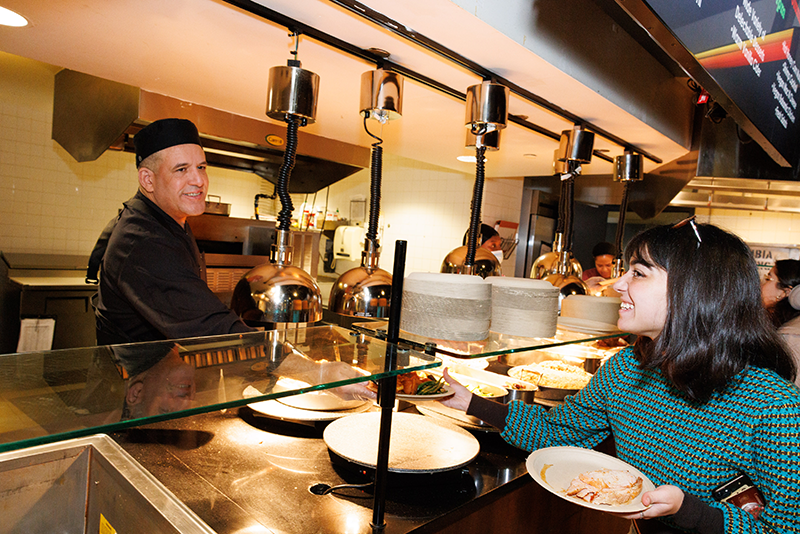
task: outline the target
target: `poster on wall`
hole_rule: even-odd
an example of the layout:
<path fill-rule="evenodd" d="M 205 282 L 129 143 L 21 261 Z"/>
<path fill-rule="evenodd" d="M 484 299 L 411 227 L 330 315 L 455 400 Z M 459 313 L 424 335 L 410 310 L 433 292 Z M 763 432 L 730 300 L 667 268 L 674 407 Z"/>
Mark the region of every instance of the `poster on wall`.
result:
<path fill-rule="evenodd" d="M 769 273 L 776 260 L 789 259 L 800 260 L 800 246 L 792 245 L 764 244 L 760 243 L 747 243 L 751 250 L 759 271 L 759 275 L 762 277 Z"/>

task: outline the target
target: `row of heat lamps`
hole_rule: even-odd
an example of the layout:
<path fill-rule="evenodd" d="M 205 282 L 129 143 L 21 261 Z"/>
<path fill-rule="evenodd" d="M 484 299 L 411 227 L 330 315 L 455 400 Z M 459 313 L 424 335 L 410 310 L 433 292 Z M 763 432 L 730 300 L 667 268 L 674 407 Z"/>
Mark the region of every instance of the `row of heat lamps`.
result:
<path fill-rule="evenodd" d="M 297 56 L 298 34 L 289 34 L 296 39 L 295 49 L 286 66 L 272 67 L 269 72 L 266 116 L 287 123 L 286 146 L 276 188 L 281 205 L 278 220 L 276 243 L 272 246 L 269 263 L 254 268 L 245 274 L 234 290 L 232 308 L 249 324 L 279 328 L 286 323 L 313 323 L 322 319 L 322 301 L 319 287 L 310 275 L 292 264 L 290 225 L 293 208 L 288 186 L 295 160 L 299 127 L 315 122 L 319 75 L 302 68 Z M 366 132 L 376 141 L 372 144 L 371 165 L 370 212 L 361 265 L 342 274 L 332 288 L 328 304 L 329 311 L 345 315 L 384 318 L 390 314 L 392 275 L 379 267 L 378 227 L 382 170 L 382 139 L 368 130 L 368 119 L 377 120 L 381 126 L 402 115 L 403 76 L 383 69 L 380 62 L 376 70 L 365 72 L 361 78 L 360 110 Z M 476 150 L 476 172 L 466 244 L 450 252 L 443 261 L 441 272 L 486 276 L 500 275 L 500 262 L 478 243 L 485 170 L 485 152 L 499 149 L 501 130 L 507 126 L 509 88 L 487 80 L 469 87 L 466 94 L 466 146 Z M 562 297 L 571 294 L 586 294 L 587 288 L 581 278 L 582 268 L 571 253 L 574 180 L 583 165 L 589 163 L 592 155 L 594 134 L 577 125 L 573 129 L 564 131 L 554 158 L 555 172 L 562 176 L 558 223 L 552 251 L 539 257 L 534 264 L 530 277 L 547 280 L 561 289 Z M 616 238 L 617 251 L 621 250 L 629 184 L 642 179 L 642 156 L 627 152 L 615 160 L 614 179 L 625 183 Z M 622 274 L 622 255 L 618 252 L 614 277 Z"/>

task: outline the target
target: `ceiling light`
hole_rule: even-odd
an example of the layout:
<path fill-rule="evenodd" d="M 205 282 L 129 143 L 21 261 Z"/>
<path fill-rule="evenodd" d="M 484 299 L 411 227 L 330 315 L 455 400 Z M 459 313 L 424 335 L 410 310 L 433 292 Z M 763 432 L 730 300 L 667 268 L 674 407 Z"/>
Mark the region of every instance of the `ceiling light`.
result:
<path fill-rule="evenodd" d="M 28 21 L 24 17 L 20 15 L 15 12 L 3 7 L 0 7 L 0 25 L 15 27 L 23 27 L 28 25 Z"/>

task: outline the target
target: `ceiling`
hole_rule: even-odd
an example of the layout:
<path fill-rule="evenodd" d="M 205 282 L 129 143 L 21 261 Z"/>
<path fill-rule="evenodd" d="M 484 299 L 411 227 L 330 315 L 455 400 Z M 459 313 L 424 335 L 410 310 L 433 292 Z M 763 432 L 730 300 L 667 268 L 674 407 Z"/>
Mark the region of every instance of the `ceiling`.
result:
<path fill-rule="evenodd" d="M 157 93 L 266 121 L 264 110 L 269 67 L 285 64 L 295 44 L 285 28 L 219 0 L 145 0 L 108 2 L 104 0 L 0 0 L 0 4 L 25 16 L 32 23 L 26 28 L 0 27 L 0 51 L 128 84 Z M 369 7 L 466 57 L 497 74 L 667 162 L 686 153 L 687 149 L 557 68 L 449 0 L 368 0 Z M 455 157 L 465 154 L 464 101 L 412 80 L 406 80 L 402 119 L 370 128 L 384 138 L 385 151 L 469 174 L 474 172 L 474 164 L 458 162 Z M 390 60 L 464 93 L 469 86 L 481 82 L 480 76 L 369 22 L 328 0 L 257 0 L 260 4 L 363 49 L 374 47 L 390 51 Z M 317 73 L 321 79 L 316 122 L 304 128 L 306 132 L 363 146 L 371 144 L 358 113 L 361 74 L 376 65 L 301 35 L 298 56 L 304 68 Z M 511 122 L 502 134 L 500 151 L 487 154 L 486 177 L 508 177 L 552 174 L 552 160 L 558 141 Z M 573 127 L 570 121 L 512 94 L 509 103 L 509 112 L 556 134 Z M 597 136 L 594 147 L 613 157 L 623 152 L 622 146 Z M 611 163 L 595 157 L 584 173 L 611 174 Z M 658 165 L 646 160 L 646 172 Z"/>

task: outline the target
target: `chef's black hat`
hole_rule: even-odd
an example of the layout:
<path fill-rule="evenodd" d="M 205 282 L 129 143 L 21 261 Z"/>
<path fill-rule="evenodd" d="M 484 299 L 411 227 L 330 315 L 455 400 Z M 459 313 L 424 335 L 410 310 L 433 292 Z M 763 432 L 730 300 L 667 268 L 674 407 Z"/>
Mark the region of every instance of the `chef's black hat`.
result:
<path fill-rule="evenodd" d="M 190 120 L 174 118 L 168 118 L 155 121 L 142 129 L 134 137 L 134 142 L 136 153 L 136 164 L 138 168 L 144 159 L 153 154 L 169 147 L 185 144 L 196 144 L 202 146 L 197 128 Z"/>

